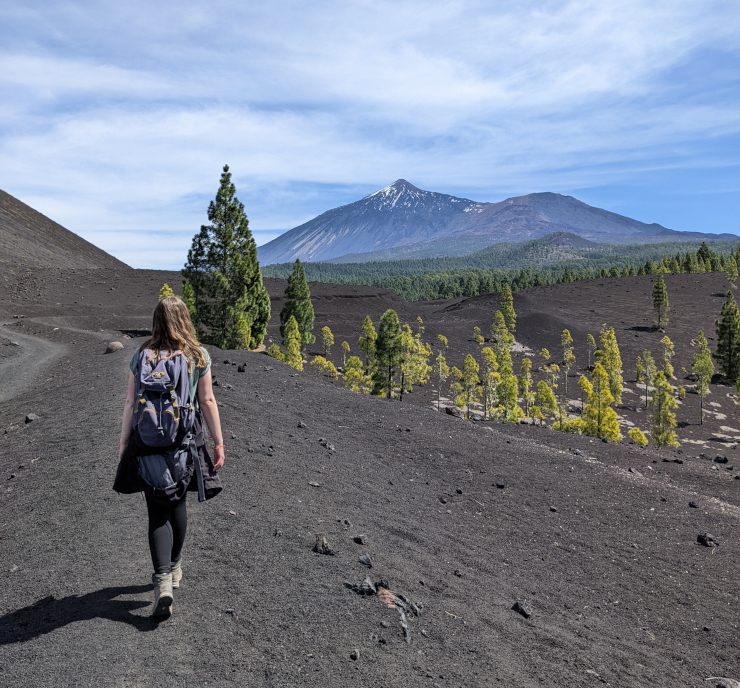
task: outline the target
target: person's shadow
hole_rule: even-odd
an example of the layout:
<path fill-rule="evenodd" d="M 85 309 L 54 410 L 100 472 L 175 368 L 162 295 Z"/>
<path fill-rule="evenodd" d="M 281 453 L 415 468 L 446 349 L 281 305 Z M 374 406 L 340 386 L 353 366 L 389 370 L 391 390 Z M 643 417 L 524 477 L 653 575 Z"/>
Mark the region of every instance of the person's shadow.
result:
<path fill-rule="evenodd" d="M 58 599 L 51 596 L 42 599 L 31 605 L 0 617 L 0 646 L 30 640 L 72 623 L 97 618 L 102 618 L 130 624 L 140 631 L 144 632 L 156 629 L 158 624 L 154 618 L 132 614 L 131 611 L 149 606 L 149 602 L 138 600 L 115 600 L 120 595 L 138 594 L 152 590 L 152 585 L 144 585 L 107 588 L 80 596 L 74 595 Z"/>

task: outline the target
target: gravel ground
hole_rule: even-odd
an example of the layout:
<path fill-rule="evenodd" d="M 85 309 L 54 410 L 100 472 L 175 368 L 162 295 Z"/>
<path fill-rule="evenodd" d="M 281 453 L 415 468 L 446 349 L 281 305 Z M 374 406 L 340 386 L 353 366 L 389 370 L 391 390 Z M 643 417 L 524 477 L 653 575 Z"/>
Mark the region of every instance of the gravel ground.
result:
<path fill-rule="evenodd" d="M 709 676 L 738 677 L 740 654 L 737 614 L 739 488 L 733 470 L 688 451 L 644 450 L 518 425 L 469 423 L 432 410 L 427 402 L 398 403 L 350 393 L 327 380 L 293 370 L 261 354 L 212 350 L 227 447 L 223 494 L 203 505 L 191 499 L 183 585 L 176 593 L 173 618 L 157 625 L 149 617 L 152 599 L 144 504 L 140 495 L 121 496 L 111 491 L 128 362 L 153 304 L 135 302 L 130 291 L 161 284 L 162 274 L 127 276 L 127 288 L 96 293 L 96 308 L 70 303 L 90 293 L 44 282 L 56 301 L 0 301 L 0 319 L 24 310 L 30 317 L 14 327 L 27 351 L 53 343 L 59 355 L 27 378 L 0 407 L 0 679 L 9 686 L 613 686 L 701 686 Z M 352 590 L 368 576 L 421 608 L 417 617 L 407 605 L 408 643 L 398 610 Z M 452 330 L 470 303 L 425 305 Z M 337 322 L 366 313 L 364 300 L 351 311 L 325 309 Z M 311 551 L 319 533 L 336 553 L 330 557 Z M 125 350 L 105 356 L 105 342 L 120 338 Z M 697 534 L 712 533 L 719 546 L 700 546 Z M 366 293 L 383 311 L 385 296 Z M 529 619 L 511 608 L 516 602 L 531 612 Z M 244 374 L 223 360 L 245 364 Z M 589 320 L 573 328 L 591 332 Z M 372 570 L 358 560 L 368 553 Z M 111 282 L 100 274 L 88 283 Z"/>

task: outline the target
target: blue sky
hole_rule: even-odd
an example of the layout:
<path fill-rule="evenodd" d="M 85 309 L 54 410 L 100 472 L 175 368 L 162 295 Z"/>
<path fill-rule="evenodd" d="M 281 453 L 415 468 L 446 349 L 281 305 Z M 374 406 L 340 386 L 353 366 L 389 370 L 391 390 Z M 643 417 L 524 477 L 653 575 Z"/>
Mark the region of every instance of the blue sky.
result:
<path fill-rule="evenodd" d="M 740 233 L 740 7 L 736 0 L 621 0 L 448 2 L 321 0 L 314 2 L 34 2 L 0 5 L 0 187 L 133 266 L 178 269 L 215 193 L 222 164 L 228 163 L 259 244 L 335 206 L 349 203 L 402 177 L 420 187 L 487 202 L 541 190 L 564 193 L 612 211 L 679 230 Z"/>

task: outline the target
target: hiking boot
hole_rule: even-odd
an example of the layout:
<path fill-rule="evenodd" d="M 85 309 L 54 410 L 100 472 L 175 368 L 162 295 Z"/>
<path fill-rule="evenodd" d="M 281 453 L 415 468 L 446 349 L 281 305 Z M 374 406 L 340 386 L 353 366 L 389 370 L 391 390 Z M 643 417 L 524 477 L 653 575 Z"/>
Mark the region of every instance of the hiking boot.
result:
<path fill-rule="evenodd" d="M 158 618 L 167 618 L 171 615 L 171 611 L 173 602 L 173 596 L 172 573 L 154 574 L 153 578 L 154 586 L 154 609 L 152 615 Z"/>
<path fill-rule="evenodd" d="M 177 562 L 172 565 L 172 585 L 173 589 L 179 588 L 182 577 L 182 561 L 180 558 Z"/>

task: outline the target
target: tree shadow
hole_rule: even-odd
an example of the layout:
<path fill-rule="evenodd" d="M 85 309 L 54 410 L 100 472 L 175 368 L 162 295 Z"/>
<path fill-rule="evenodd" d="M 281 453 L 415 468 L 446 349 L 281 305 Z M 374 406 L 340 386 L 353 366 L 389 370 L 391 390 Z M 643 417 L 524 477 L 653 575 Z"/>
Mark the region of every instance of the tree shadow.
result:
<path fill-rule="evenodd" d="M 138 630 L 144 632 L 155 630 L 159 624 L 151 617 L 140 616 L 130 613 L 134 610 L 149 606 L 150 602 L 138 600 L 119 600 L 113 599 L 121 595 L 138 594 L 152 590 L 152 584 L 122 587 L 110 587 L 81 596 L 73 595 L 59 599 L 49 596 L 37 601 L 33 604 L 0 617 L 0 646 L 15 643 L 28 641 L 75 622 L 101 618 L 130 624 Z"/>
<path fill-rule="evenodd" d="M 647 326 L 632 326 L 624 329 L 627 331 L 648 332 L 652 332 L 656 331 L 653 327 Z"/>

